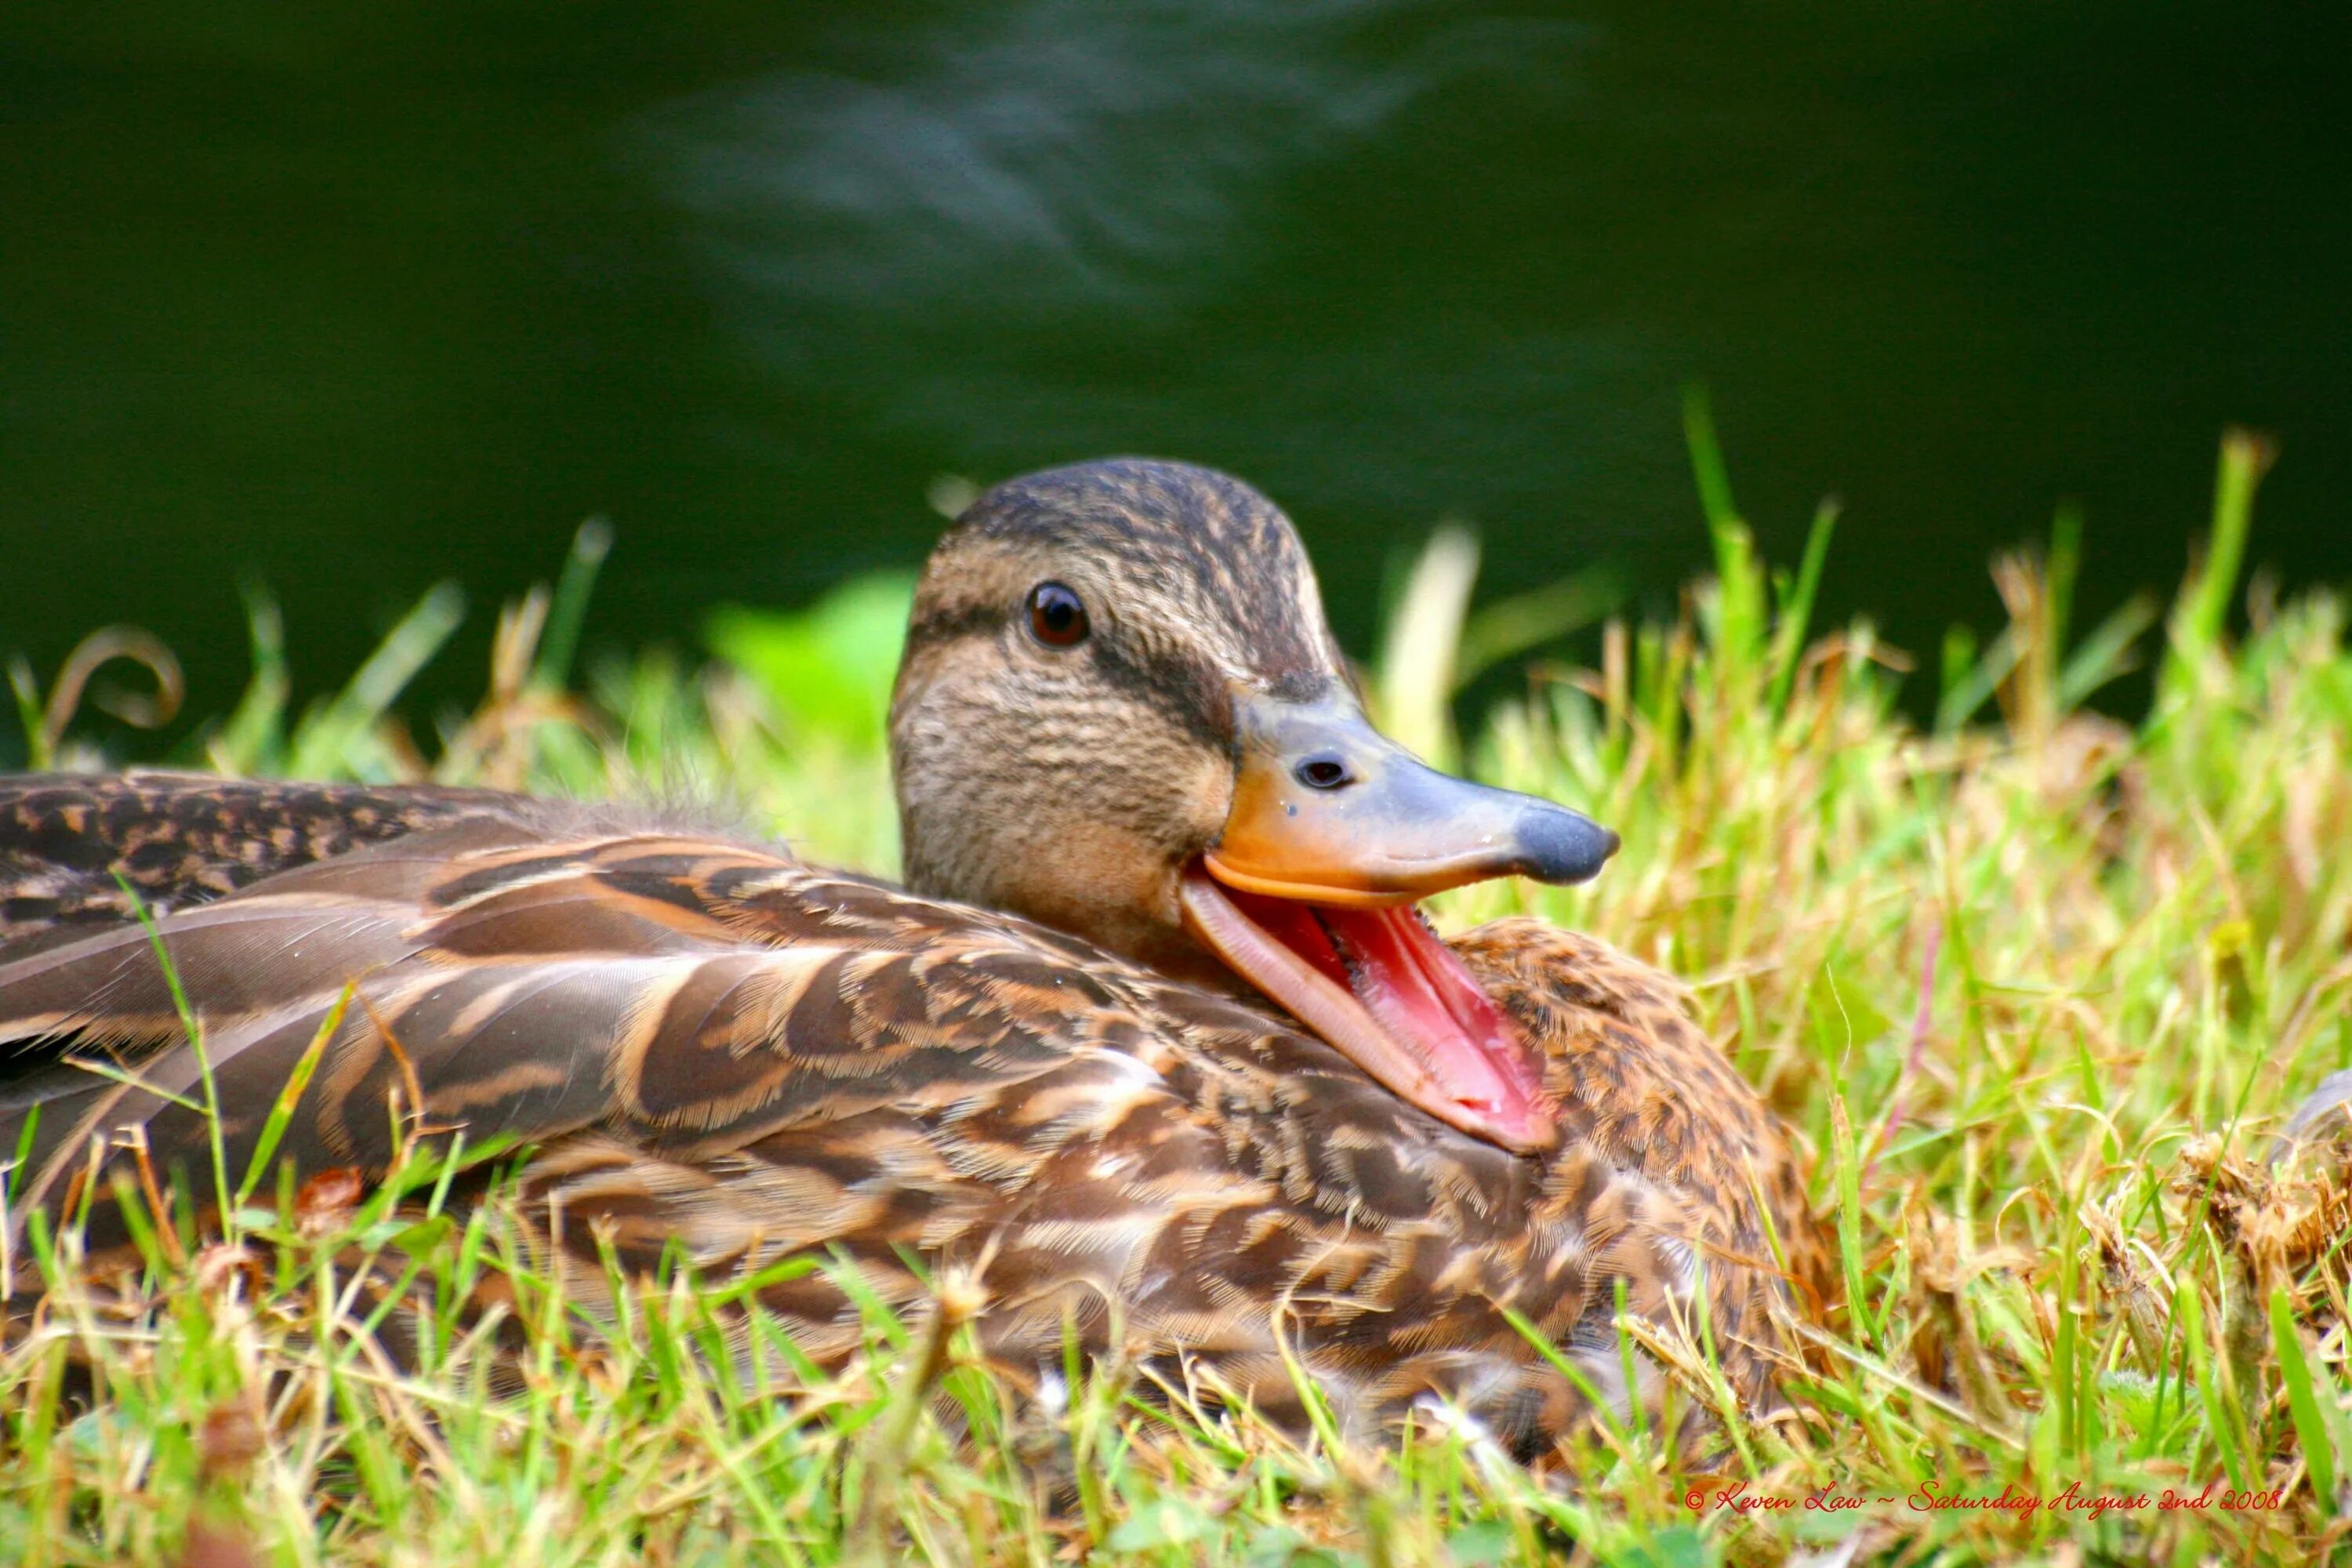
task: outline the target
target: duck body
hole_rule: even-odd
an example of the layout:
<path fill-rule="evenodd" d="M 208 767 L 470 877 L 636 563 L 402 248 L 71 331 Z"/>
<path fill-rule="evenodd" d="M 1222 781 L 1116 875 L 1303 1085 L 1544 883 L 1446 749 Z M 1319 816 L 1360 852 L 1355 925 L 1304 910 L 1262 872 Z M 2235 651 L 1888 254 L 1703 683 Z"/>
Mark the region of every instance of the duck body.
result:
<path fill-rule="evenodd" d="M 803 865 L 780 847 L 614 812 L 479 792 L 137 776 L 0 779 L 0 1147 L 29 1151 L 9 1184 L 13 1210 L 52 1209 L 136 1126 L 158 1162 L 201 1187 L 210 1160 L 198 1073 L 133 889 L 205 1033 L 230 1171 L 241 1172 L 298 1060 L 352 991 L 278 1149 L 300 1169 L 383 1169 L 399 1105 L 428 1129 L 529 1145 L 522 1210 L 585 1289 L 602 1288 L 604 1250 L 645 1274 L 675 1249 L 712 1279 L 807 1252 L 842 1258 L 895 1308 L 920 1310 L 933 1266 L 969 1264 L 987 1298 L 977 1329 L 989 1357 L 1018 1376 L 1059 1365 L 1066 1322 L 1090 1350 L 1136 1354 L 1277 1416 L 1298 1414 L 1286 1351 L 1346 1421 L 1376 1426 L 1431 1400 L 1467 1412 L 1524 1452 L 1567 1430 L 1596 1394 L 1620 1409 L 1660 1404 L 1664 1366 L 1621 1340 L 1620 1308 L 1665 1341 L 1706 1339 L 1741 1398 L 1769 1406 L 1788 1319 L 1819 1303 L 1825 1258 L 1785 1131 L 1695 1026 L 1673 981 L 1597 942 L 1523 919 L 1482 926 L 1419 962 L 1458 964 L 1527 1056 L 1542 1146 L 1515 1149 L 1517 1121 L 1454 1126 L 1352 1059 L 1347 1023 L 1312 1030 L 1267 995 L 1187 973 L 1169 924 L 1113 945 L 1002 909 Z M 765 1287 L 761 1299 L 819 1363 L 843 1360 L 863 1342 L 857 1309 L 822 1269 Z M 1511 1322 L 1524 1318 L 1580 1369 L 1566 1378 Z M 1379 984 L 1347 977 L 1381 1020 Z"/>

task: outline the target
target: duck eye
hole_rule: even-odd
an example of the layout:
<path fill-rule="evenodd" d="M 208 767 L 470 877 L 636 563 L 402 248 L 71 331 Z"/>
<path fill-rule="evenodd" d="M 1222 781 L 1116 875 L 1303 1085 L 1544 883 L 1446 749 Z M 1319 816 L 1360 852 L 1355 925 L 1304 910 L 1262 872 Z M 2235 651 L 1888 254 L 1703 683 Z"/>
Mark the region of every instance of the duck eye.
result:
<path fill-rule="evenodd" d="M 1084 640 L 1089 632 L 1088 617 L 1082 600 L 1073 590 L 1056 581 L 1039 584 L 1029 594 L 1027 603 L 1030 628 L 1036 639 L 1048 647 L 1061 648 L 1070 647 Z"/>
<path fill-rule="evenodd" d="M 1294 769 L 1294 775 L 1303 785 L 1320 791 L 1337 790 L 1354 781 L 1355 776 L 1344 760 L 1335 753 L 1324 752 L 1301 760 Z"/>

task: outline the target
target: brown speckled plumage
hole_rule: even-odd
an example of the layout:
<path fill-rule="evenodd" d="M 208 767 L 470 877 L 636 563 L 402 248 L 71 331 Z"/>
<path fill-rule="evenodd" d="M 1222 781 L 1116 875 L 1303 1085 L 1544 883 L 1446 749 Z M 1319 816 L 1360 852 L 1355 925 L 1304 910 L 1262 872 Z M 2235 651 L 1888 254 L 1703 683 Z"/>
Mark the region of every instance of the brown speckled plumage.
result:
<path fill-rule="evenodd" d="M 129 916 L 131 906 L 121 885 L 127 881 L 152 915 L 232 892 L 278 870 L 341 854 L 456 819 L 466 813 L 509 810 L 514 802 L 491 792 L 419 787 L 389 794 L 352 786 L 254 782 L 224 791 L 215 780 L 157 773 L 101 782 L 69 776 L 10 779 L 0 795 L 0 943 L 114 923 Z"/>
<path fill-rule="evenodd" d="M 0 1147 L 15 1148 L 29 1107 L 41 1109 L 30 1164 L 11 1180 L 16 1209 L 58 1203 L 95 1135 L 137 1121 L 164 1162 L 201 1168 L 202 1121 L 166 1100 L 67 1065 L 68 1056 L 112 1058 L 163 1092 L 186 1092 L 194 1070 L 145 932 L 129 921 L 110 871 L 121 867 L 164 914 L 160 929 L 215 1058 L 232 1170 L 346 983 L 358 987 L 282 1149 L 305 1168 L 379 1168 L 390 1151 L 385 1099 L 413 1071 L 430 1122 L 533 1143 L 530 1191 L 560 1201 L 562 1240 L 599 1280 L 594 1237 L 647 1270 L 673 1243 L 716 1274 L 807 1249 L 837 1250 L 895 1304 L 925 1298 L 908 1258 L 985 1262 L 982 1343 L 1016 1373 L 1056 1363 L 1066 1316 L 1099 1349 L 1117 1322 L 1142 1355 L 1189 1358 L 1231 1392 L 1276 1414 L 1295 1408 L 1276 1309 L 1300 1359 L 1348 1421 L 1376 1426 L 1431 1394 L 1457 1404 L 1523 1449 L 1565 1429 L 1584 1402 L 1504 1318 L 1511 1308 L 1559 1344 L 1612 1403 L 1626 1398 L 1617 1301 L 1672 1339 L 1697 1330 L 1694 1290 L 1735 1390 L 1768 1405 L 1784 1314 L 1819 1300 L 1824 1260 L 1784 1130 L 1689 1021 L 1675 983 L 1596 942 L 1523 920 L 1494 922 L 1453 943 L 1482 986 L 1539 1048 L 1564 1141 L 1549 1157 L 1522 1157 L 1439 1125 L 1265 1005 L 1189 984 L 1060 930 L 803 865 L 780 849 L 488 794 L 250 784 L 153 775 L 0 783 Z M 772 1287 L 764 1298 L 821 1362 L 856 1349 L 857 1316 L 821 1273 Z M 1642 1355 L 1633 1397 L 1654 1405 L 1663 1373 Z"/>

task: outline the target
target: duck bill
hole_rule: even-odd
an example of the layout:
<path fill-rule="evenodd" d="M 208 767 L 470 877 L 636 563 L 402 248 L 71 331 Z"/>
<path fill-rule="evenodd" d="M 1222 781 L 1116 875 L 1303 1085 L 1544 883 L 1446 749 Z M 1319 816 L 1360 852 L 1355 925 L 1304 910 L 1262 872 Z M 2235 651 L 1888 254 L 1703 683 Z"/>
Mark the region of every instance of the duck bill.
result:
<path fill-rule="evenodd" d="M 1449 1125 L 1520 1153 L 1549 1148 L 1555 1137 L 1535 1054 L 1413 906 L 1421 897 L 1508 873 L 1559 883 L 1589 879 L 1617 847 L 1616 837 L 1578 814 L 1536 798 L 1477 785 L 1435 772 L 1377 732 L 1352 705 L 1336 697 L 1310 705 L 1249 697 L 1241 702 L 1241 750 L 1234 803 L 1221 837 L 1180 883 L 1185 927 L 1228 965 L 1396 1094 Z"/>

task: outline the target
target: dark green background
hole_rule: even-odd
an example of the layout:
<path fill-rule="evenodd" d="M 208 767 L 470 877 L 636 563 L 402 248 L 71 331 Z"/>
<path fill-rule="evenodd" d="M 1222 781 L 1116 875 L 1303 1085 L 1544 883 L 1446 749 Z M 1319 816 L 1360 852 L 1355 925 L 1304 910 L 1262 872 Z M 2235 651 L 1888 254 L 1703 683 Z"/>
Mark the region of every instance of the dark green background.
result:
<path fill-rule="evenodd" d="M 236 577 L 258 573 L 285 602 L 298 679 L 314 687 L 347 671 L 399 605 L 444 575 L 475 593 L 469 643 L 442 659 L 436 692 L 475 690 L 490 601 L 551 570 L 581 516 L 609 512 L 621 540 L 591 622 L 591 646 L 690 637 L 709 603 L 802 601 L 850 572 L 916 560 L 934 529 L 924 485 L 1118 449 L 1191 457 L 1243 472 L 1293 510 L 1320 561 L 1343 637 L 1362 647 L 1386 561 L 1448 511 L 1485 530 L 1490 589 L 1613 558 L 1659 603 L 1704 554 L 1675 412 L 1685 380 L 1710 381 L 1742 505 L 1784 560 L 1823 492 L 1847 503 L 1824 591 L 1832 613 L 1874 610 L 1897 642 L 1929 650 L 1948 621 L 1993 619 L 1982 562 L 2074 498 L 2087 510 L 2086 610 L 2174 580 L 2204 512 L 2220 426 L 2247 421 L 2282 438 L 2254 547 L 2293 584 L 2352 576 L 2351 9 L 2331 5 L 2023 0 L 1574 5 L 907 4 L 53 4 L 16 0 L 0 17 L 0 638 L 48 667 L 91 625 L 128 617 L 178 645 L 199 712 L 225 708 L 245 675 Z"/>

